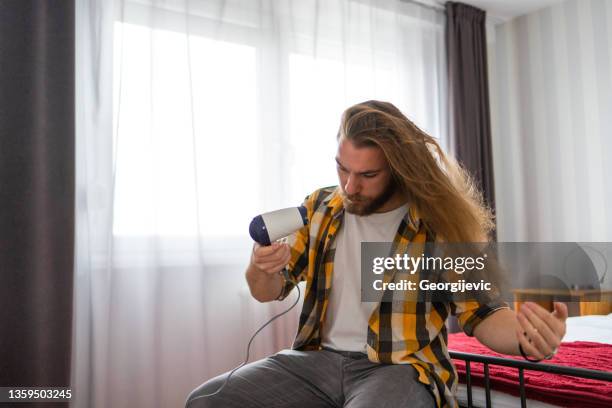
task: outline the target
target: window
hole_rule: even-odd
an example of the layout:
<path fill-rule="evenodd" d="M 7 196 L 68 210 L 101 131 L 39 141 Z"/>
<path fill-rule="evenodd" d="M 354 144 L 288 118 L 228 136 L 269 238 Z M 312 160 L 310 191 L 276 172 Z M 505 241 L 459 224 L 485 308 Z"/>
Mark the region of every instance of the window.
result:
<path fill-rule="evenodd" d="M 115 180 L 114 236 L 125 237 L 163 237 L 177 241 L 198 237 L 208 243 L 223 240 L 222 248 L 237 242 L 248 242 L 247 228 L 252 217 L 261 212 L 299 204 L 313 189 L 337 183 L 334 161 L 337 133 L 341 112 L 350 105 L 368 99 L 391 100 L 429 133 L 443 137 L 445 128 L 444 101 L 443 16 L 404 2 L 380 2 L 395 8 L 374 7 L 359 1 L 330 2 L 318 9 L 308 2 L 271 2 L 272 10 L 253 2 L 227 1 L 224 10 L 215 2 L 189 2 L 190 10 L 181 9 L 183 3 L 167 2 L 162 6 L 142 0 L 128 1 L 116 23 L 115 58 L 115 139 L 114 148 Z"/>

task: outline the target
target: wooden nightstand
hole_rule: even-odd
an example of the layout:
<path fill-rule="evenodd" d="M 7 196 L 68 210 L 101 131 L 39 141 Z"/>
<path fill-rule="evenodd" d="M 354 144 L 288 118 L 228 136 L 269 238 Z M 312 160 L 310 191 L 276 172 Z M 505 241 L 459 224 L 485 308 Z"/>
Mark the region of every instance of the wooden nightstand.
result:
<path fill-rule="evenodd" d="M 514 297 L 514 306 L 515 310 L 519 310 L 521 304 L 526 301 L 530 301 L 539 304 L 547 310 L 553 310 L 553 301 L 566 302 L 575 302 L 579 304 L 579 312 L 581 316 L 586 315 L 606 315 L 612 312 L 612 290 L 600 290 L 584 289 L 570 290 L 548 289 L 512 289 Z"/>

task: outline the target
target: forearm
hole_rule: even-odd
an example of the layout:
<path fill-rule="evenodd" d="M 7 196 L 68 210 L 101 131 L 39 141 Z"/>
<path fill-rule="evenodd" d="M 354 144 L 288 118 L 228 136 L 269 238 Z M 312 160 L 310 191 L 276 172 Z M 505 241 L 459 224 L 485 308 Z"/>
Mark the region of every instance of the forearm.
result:
<path fill-rule="evenodd" d="M 477 325 L 474 331 L 474 336 L 484 345 L 488 347 L 492 350 L 501 354 L 514 355 L 520 355 L 516 334 L 516 330 L 519 325 L 515 312 L 510 309 L 501 309 L 494 312 Z"/>
<path fill-rule="evenodd" d="M 251 262 L 245 274 L 248 285 L 252 296 L 260 302 L 268 302 L 277 299 L 281 291 L 284 284 L 284 280 L 280 274 L 276 273 L 270 275 L 260 270 Z"/>

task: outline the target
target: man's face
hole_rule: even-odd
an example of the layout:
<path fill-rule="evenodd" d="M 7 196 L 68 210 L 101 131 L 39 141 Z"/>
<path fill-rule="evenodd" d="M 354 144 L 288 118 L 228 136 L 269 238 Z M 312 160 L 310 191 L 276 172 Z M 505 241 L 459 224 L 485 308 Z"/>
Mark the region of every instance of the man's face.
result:
<path fill-rule="evenodd" d="M 387 161 L 380 147 L 356 147 L 352 142 L 342 138 L 339 144 L 336 158 L 339 181 L 341 189 L 343 202 L 346 210 L 357 215 L 367 215 L 375 212 L 383 207 L 394 194 L 396 190 Z"/>

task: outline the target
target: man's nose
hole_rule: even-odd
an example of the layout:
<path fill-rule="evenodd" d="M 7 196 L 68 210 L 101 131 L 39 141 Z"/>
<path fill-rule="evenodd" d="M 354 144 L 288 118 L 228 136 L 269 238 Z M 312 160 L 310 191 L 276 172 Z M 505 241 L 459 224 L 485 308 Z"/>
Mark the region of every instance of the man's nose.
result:
<path fill-rule="evenodd" d="M 359 186 L 356 177 L 355 177 L 351 175 L 347 178 L 344 188 L 346 194 L 350 195 L 357 194 L 359 191 Z"/>

